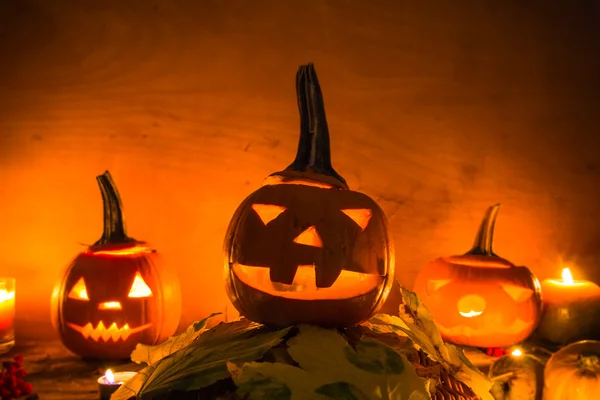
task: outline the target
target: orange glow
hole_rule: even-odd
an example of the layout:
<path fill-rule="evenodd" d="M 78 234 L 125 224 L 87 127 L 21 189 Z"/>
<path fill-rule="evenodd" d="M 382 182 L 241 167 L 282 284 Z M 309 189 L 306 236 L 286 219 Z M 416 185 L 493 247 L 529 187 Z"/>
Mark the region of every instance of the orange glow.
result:
<path fill-rule="evenodd" d="M 364 232 L 372 216 L 372 211 L 368 209 L 345 209 L 341 211 L 354 221 Z"/>
<path fill-rule="evenodd" d="M 139 245 L 140 246 L 135 246 L 127 248 L 120 249 L 110 250 L 87 251 L 87 253 L 95 255 L 119 256 L 144 254 L 153 252 L 153 250 L 147 246 Z"/>
<path fill-rule="evenodd" d="M 152 296 L 152 291 L 146 283 L 141 276 L 138 271 L 135 276 L 132 286 L 128 295 L 128 297 L 133 298 L 144 298 Z"/>
<path fill-rule="evenodd" d="M 511 353 L 512 356 L 519 357 L 523 355 L 523 353 L 520 349 L 516 348 L 518 349 L 514 349 Z"/>
<path fill-rule="evenodd" d="M 322 240 L 318 234 L 315 226 L 310 226 L 293 240 L 296 243 L 309 246 L 322 248 L 323 246 Z"/>
<path fill-rule="evenodd" d="M 484 312 L 478 311 L 474 311 L 472 310 L 468 312 L 459 312 L 460 315 L 467 318 L 472 318 L 480 315 Z"/>
<path fill-rule="evenodd" d="M 359 296 L 367 293 L 380 285 L 383 281 L 384 277 L 378 275 L 366 274 L 350 271 L 342 270 L 339 276 L 333 285 L 328 288 L 316 288 L 315 266 L 311 265 L 303 265 L 299 266 L 293 281 L 291 284 L 276 283 L 270 280 L 269 268 L 263 267 L 246 266 L 239 264 L 234 264 L 233 271 L 239 279 L 248 285 L 275 296 L 288 298 L 299 299 L 313 300 L 337 298 L 350 298 Z"/>
<path fill-rule="evenodd" d="M 466 295 L 459 300 L 457 305 L 460 315 L 467 318 L 471 318 L 476 317 L 482 314 L 485 309 L 487 304 L 484 298 L 480 296 L 476 295 Z"/>
<path fill-rule="evenodd" d="M 299 185 L 308 186 L 326 189 L 331 189 L 335 186 L 327 183 L 308 180 L 298 179 L 283 179 L 278 176 L 268 176 L 263 183 L 263 185 L 280 185 L 284 184 L 293 185 Z"/>
<path fill-rule="evenodd" d="M 109 302 L 104 302 L 99 304 L 98 307 L 99 310 L 121 310 L 122 308 L 121 303 L 117 301 L 111 301 Z"/>
<path fill-rule="evenodd" d="M 522 337 L 522 332 L 532 330 L 534 327 L 534 323 L 530 321 L 528 322 L 517 317 L 510 325 L 498 325 L 488 324 L 482 327 L 474 327 L 464 324 L 447 327 L 438 322 L 437 324 L 439 329 L 443 336 L 455 338 L 476 338 L 484 336 L 488 336 L 507 335 L 511 337 L 510 341 L 521 341 L 518 338 Z M 474 318 L 470 317 L 466 316 L 466 318 Z"/>
<path fill-rule="evenodd" d="M 84 326 L 79 326 L 72 323 L 67 323 L 68 326 L 74 330 L 80 333 L 87 339 L 89 338 L 95 341 L 103 340 L 105 342 L 112 341 L 116 342 L 121 340 L 126 341 L 132 334 L 143 331 L 152 325 L 148 324 L 132 329 L 126 324 L 119 328 L 116 323 L 112 323 L 107 329 L 101 320 L 95 328 L 94 328 L 92 324 L 88 323 Z"/>
<path fill-rule="evenodd" d="M 85 301 L 89 300 L 89 299 L 86 286 L 83 277 L 81 277 L 76 283 L 71 290 L 68 295 L 68 298 L 70 298 L 78 300 L 85 300 Z"/>
<path fill-rule="evenodd" d="M 266 225 L 270 222 L 278 217 L 282 213 L 287 209 L 281 206 L 265 204 L 253 204 L 251 207 L 257 214 L 260 218 L 262 222 Z"/>

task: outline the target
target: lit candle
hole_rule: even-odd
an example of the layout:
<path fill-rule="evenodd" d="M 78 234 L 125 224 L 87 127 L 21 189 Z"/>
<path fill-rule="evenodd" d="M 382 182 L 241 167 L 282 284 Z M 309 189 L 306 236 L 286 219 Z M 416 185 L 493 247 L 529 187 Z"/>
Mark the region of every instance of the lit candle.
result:
<path fill-rule="evenodd" d="M 15 278 L 0 278 L 0 355 L 8 352 L 13 348 L 15 343 L 14 330 L 15 304 Z"/>
<path fill-rule="evenodd" d="M 511 352 L 511 354 L 512 356 L 517 357 L 521 357 L 523 355 L 523 351 L 522 353 L 521 349 L 517 348 L 515 349 Z"/>
<path fill-rule="evenodd" d="M 566 344 L 585 339 L 600 339 L 600 329 L 597 322 L 597 317 L 600 312 L 600 287 L 593 282 L 581 280 L 574 280 L 569 268 L 563 268 L 562 273 L 562 280 L 548 279 L 541 282 L 542 294 L 544 310 L 541 321 L 537 329 L 536 336 L 547 341 L 558 344 Z"/>
<path fill-rule="evenodd" d="M 97 381 L 99 385 L 100 396 L 100 400 L 110 400 L 111 395 L 118 390 L 119 387 L 125 382 L 132 378 L 137 373 L 128 371 L 118 372 L 113 372 L 109 369 L 107 369 L 104 376 L 100 377 Z"/>

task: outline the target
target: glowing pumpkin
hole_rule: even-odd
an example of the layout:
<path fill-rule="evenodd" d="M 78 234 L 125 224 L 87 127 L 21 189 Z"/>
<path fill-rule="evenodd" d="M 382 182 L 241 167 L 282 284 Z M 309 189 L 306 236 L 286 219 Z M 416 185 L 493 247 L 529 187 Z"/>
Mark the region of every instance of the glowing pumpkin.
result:
<path fill-rule="evenodd" d="M 246 198 L 232 217 L 225 240 L 225 271 L 226 287 L 230 300 L 241 314 L 251 320 L 265 324 L 284 325 L 299 323 L 310 323 L 328 327 L 352 326 L 366 320 L 375 313 L 388 294 L 393 280 L 394 256 L 386 218 L 379 206 L 366 195 L 349 190 L 345 181 L 331 166 L 328 130 L 321 91 L 313 65 L 309 64 L 300 67 L 297 74 L 297 91 L 301 125 L 300 141 L 295 161 L 287 168 L 268 177 L 263 186 Z"/>
<path fill-rule="evenodd" d="M 499 204 L 489 208 L 483 220 L 472 249 L 464 255 L 439 258 L 430 263 L 420 271 L 416 279 L 414 290 L 421 298 L 430 310 L 444 339 L 457 344 L 479 347 L 506 347 L 526 339 L 535 329 L 539 321 L 541 313 L 541 298 L 539 281 L 527 267 L 514 265 L 510 262 L 496 255 L 492 250 L 493 231 Z"/>
<path fill-rule="evenodd" d="M 552 355 L 545 367 L 544 374 L 544 383 L 543 400 L 585 400 L 600 399 L 600 341 L 588 341 L 576 342 L 564 347 Z"/>
<path fill-rule="evenodd" d="M 126 233 L 120 197 L 108 171 L 97 177 L 102 194 L 104 207 L 104 233 L 98 241 L 77 256 L 67 269 L 62 280 L 55 289 L 53 297 L 53 323 L 64 345 L 71 351 L 85 358 L 114 359 L 127 359 L 137 343 L 154 344 L 163 341 L 175 332 L 181 315 L 181 300 L 178 280 L 173 272 L 161 267 L 157 253 L 146 243 L 128 237 Z"/>

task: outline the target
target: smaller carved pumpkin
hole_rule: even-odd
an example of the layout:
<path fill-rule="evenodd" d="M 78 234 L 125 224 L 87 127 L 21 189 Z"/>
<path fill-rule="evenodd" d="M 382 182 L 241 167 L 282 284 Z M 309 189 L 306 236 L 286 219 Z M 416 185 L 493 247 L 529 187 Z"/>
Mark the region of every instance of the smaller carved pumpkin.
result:
<path fill-rule="evenodd" d="M 439 258 L 430 263 L 420 271 L 416 279 L 414 290 L 422 299 L 431 312 L 444 339 L 457 344 L 478 347 L 506 347 L 526 339 L 534 330 L 539 322 L 541 311 L 541 298 L 539 282 L 529 269 L 523 266 L 516 266 L 492 252 L 493 231 L 499 204 L 489 208 L 477 234 L 473 248 L 463 255 Z"/>
<path fill-rule="evenodd" d="M 251 320 L 265 324 L 280 325 L 307 323 L 329 327 L 342 327 L 355 325 L 370 318 L 385 300 L 393 283 L 394 255 L 385 215 L 376 202 L 362 193 L 351 191 L 345 181 L 331 166 L 329 135 L 321 91 L 313 64 L 299 67 L 296 85 L 301 126 L 296 160 L 283 171 L 275 173 L 266 179 L 263 186 L 248 196 L 237 209 L 230 222 L 224 243 L 226 288 L 230 299 L 240 314 Z"/>
<path fill-rule="evenodd" d="M 543 400 L 593 400 L 600 399 L 600 341 L 580 341 L 569 345 L 554 353 L 546 365 L 544 373 L 544 385 Z"/>
<path fill-rule="evenodd" d="M 97 177 L 102 194 L 104 209 L 104 233 L 100 239 L 77 256 L 68 267 L 61 282 L 56 286 L 53 296 L 53 323 L 65 347 L 74 353 L 86 358 L 109 359 L 127 359 L 138 343 L 152 345 L 162 342 L 174 333 L 179 323 L 181 312 L 181 301 L 179 283 L 175 273 L 161 266 L 157 253 L 147 243 L 133 239 L 126 234 L 120 197 L 108 171 Z"/>

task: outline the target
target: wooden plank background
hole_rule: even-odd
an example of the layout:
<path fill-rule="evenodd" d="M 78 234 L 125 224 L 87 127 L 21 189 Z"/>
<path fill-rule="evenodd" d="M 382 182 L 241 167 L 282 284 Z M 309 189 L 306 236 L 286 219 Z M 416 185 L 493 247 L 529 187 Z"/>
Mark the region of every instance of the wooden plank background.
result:
<path fill-rule="evenodd" d="M 573 263 L 575 275 L 600 281 L 600 120 L 597 115 L 600 103 L 600 8 L 597 1 L 447 1 L 371 0 L 367 2 L 339 0 L 79 0 L 2 0 L 0 8 L 0 274 L 18 277 L 17 312 L 23 326 L 36 326 L 35 336 L 47 329 L 52 284 L 83 244 L 95 241 L 101 233 L 101 201 L 94 177 L 108 168 L 113 173 L 125 202 L 130 234 L 153 243 L 183 278 L 184 325 L 211 312 L 225 310 L 226 298 L 221 282 L 222 268 L 221 241 L 229 219 L 238 204 L 272 172 L 287 166 L 294 156 L 298 127 L 293 78 L 299 64 L 314 60 L 323 87 L 331 132 L 334 165 L 352 187 L 376 198 L 388 215 L 397 249 L 397 278 L 410 288 L 419 269 L 432 258 L 467 251 L 485 207 L 500 201 L 503 205 L 497 226 L 496 252 L 518 263 L 528 265 L 542 278 L 558 274 L 561 258 Z"/>

